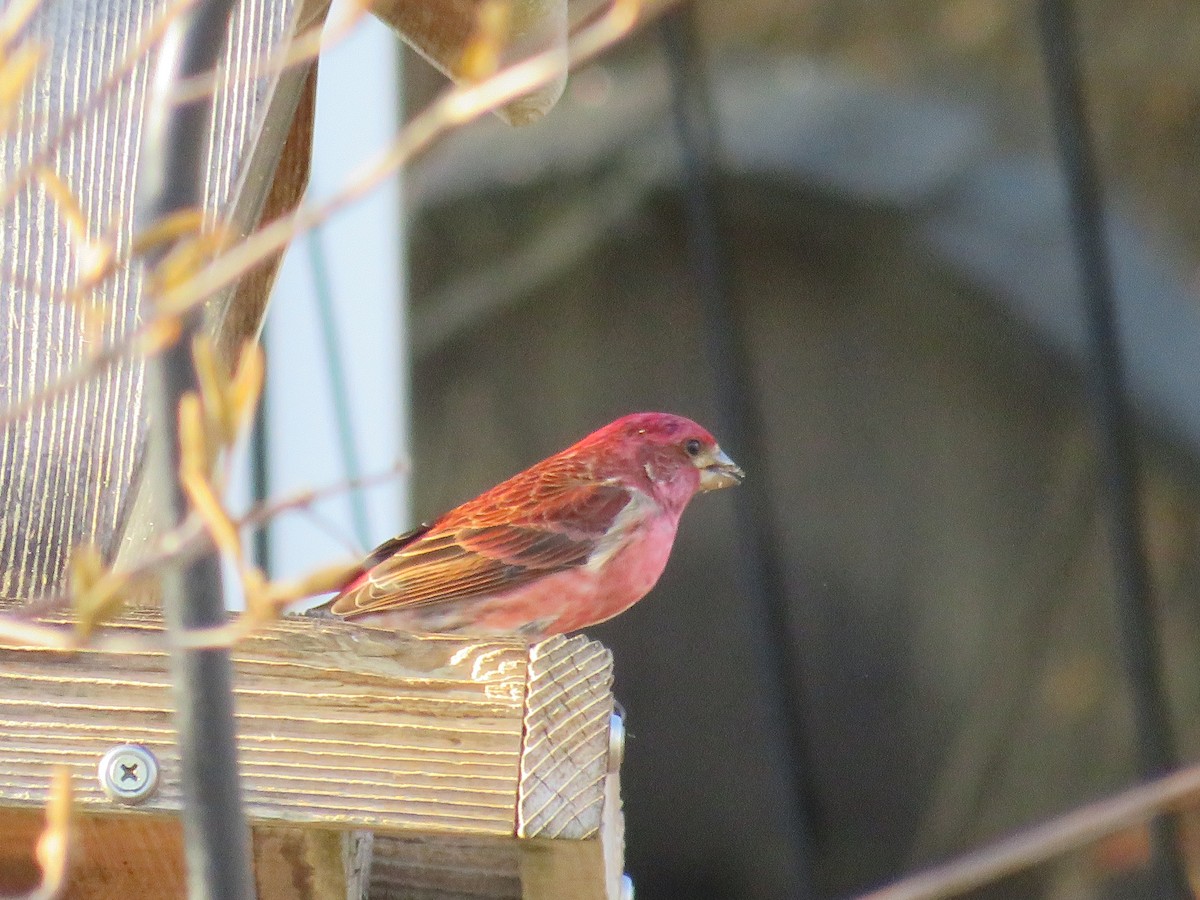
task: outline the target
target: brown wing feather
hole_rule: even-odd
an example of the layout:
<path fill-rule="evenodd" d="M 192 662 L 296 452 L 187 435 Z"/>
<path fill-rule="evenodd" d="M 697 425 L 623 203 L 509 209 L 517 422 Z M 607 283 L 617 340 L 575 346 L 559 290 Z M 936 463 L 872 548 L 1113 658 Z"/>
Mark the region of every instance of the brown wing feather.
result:
<path fill-rule="evenodd" d="M 404 547 L 409 545 L 427 533 L 433 527 L 427 523 L 423 523 L 411 530 L 389 539 L 378 546 L 366 557 L 363 563 L 363 571 L 367 570 L 389 557 Z"/>
<path fill-rule="evenodd" d="M 345 617 L 493 595 L 519 588 L 547 575 L 585 563 L 631 496 L 629 489 L 618 484 L 581 481 L 578 464 L 553 457 L 450 512 L 422 532 L 382 545 L 369 559 L 375 562 L 362 579 L 333 601 L 329 608 L 333 614 Z"/>

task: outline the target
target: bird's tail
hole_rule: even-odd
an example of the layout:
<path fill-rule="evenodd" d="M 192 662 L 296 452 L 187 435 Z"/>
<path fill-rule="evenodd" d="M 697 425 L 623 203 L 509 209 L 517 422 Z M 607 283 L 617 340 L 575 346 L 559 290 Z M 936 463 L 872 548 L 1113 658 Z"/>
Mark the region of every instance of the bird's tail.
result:
<path fill-rule="evenodd" d="M 372 564 L 369 557 L 365 564 L 358 568 L 335 595 L 328 600 L 318 605 L 305 610 L 302 614 L 306 616 L 317 618 L 341 618 L 332 612 L 335 603 L 347 593 L 359 587 L 368 578 L 368 570 Z"/>

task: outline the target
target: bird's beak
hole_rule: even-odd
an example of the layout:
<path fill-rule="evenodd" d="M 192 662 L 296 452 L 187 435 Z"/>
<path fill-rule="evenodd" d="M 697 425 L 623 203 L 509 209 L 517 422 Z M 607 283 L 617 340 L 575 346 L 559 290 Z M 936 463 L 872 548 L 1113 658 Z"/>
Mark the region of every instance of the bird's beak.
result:
<path fill-rule="evenodd" d="M 709 458 L 700 467 L 700 477 L 699 488 L 702 492 L 706 492 L 740 484 L 745 476 L 743 470 L 732 461 L 727 454 L 718 448 L 714 448 Z"/>

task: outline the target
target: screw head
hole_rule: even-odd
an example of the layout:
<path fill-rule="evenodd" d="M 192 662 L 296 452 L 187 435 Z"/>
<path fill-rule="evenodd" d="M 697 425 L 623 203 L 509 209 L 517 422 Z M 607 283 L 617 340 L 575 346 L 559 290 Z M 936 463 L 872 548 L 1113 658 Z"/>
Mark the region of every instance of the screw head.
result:
<path fill-rule="evenodd" d="M 614 711 L 610 717 L 610 726 L 608 760 L 608 773 L 615 773 L 619 771 L 623 761 L 625 745 L 625 734 L 624 717 L 622 711 Z"/>
<path fill-rule="evenodd" d="M 156 758 L 148 748 L 138 744 L 123 744 L 112 747 L 101 759 L 98 768 L 99 781 L 106 795 L 114 802 L 132 805 L 140 804 L 151 796 L 158 786 L 159 768 Z"/>

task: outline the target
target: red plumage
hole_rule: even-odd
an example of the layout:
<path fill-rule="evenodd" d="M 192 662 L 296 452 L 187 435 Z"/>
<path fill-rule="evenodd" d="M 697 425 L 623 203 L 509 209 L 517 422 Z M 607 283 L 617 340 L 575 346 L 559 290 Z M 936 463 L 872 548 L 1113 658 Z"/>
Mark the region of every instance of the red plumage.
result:
<path fill-rule="evenodd" d="M 649 592 L 664 568 L 682 511 L 695 493 L 739 483 L 743 475 L 704 429 L 686 418 L 660 413 L 640 413 L 624 417 L 425 525 L 384 543 L 364 560 L 362 573 L 321 610 L 333 615 L 406 630 L 484 634 L 517 633 L 537 637 L 579 629 L 615 616 Z"/>

